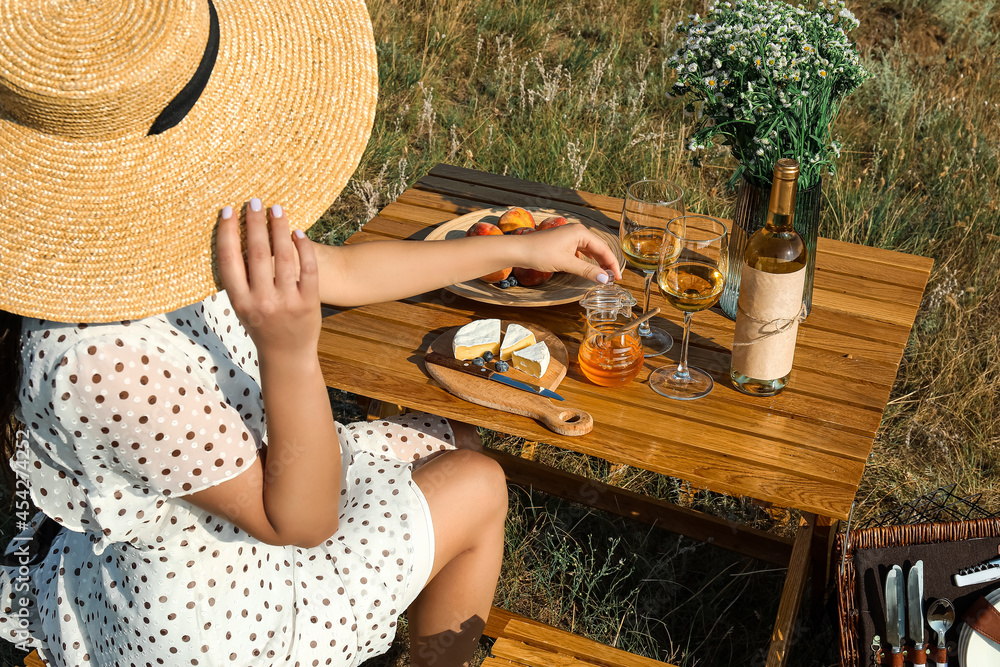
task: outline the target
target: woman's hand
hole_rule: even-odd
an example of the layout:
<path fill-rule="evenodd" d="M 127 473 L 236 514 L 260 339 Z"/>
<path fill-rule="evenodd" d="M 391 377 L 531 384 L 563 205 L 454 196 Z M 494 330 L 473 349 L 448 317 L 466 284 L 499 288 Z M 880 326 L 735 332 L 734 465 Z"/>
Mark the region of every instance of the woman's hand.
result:
<path fill-rule="evenodd" d="M 290 234 L 288 222 L 279 204 L 270 208 L 270 242 L 267 225 L 267 217 L 259 199 L 253 198 L 246 209 L 246 258 L 244 262 L 239 233 L 239 220 L 230 207 L 224 207 L 218 227 L 217 246 L 220 276 L 237 316 L 255 343 L 261 356 L 316 354 L 321 322 L 316 259 L 312 245 L 301 231 Z"/>
<path fill-rule="evenodd" d="M 617 259 L 607 243 L 582 224 L 573 223 L 516 237 L 524 240 L 523 263 L 517 265 L 543 272 L 554 272 L 563 271 L 575 274 L 596 282 L 607 282 L 610 277 L 616 280 L 621 279 L 621 270 Z M 581 256 L 586 256 L 598 261 L 598 266 L 586 261 Z"/>

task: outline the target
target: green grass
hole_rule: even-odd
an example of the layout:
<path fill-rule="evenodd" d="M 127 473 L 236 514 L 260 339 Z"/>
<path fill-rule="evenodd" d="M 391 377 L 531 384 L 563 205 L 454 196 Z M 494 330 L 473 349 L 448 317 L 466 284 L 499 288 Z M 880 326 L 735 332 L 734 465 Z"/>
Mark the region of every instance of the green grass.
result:
<path fill-rule="evenodd" d="M 874 77 L 848 100 L 834 129 L 846 148 L 836 173 L 825 180 L 822 236 L 931 256 L 936 263 L 857 497 L 856 521 L 880 514 L 941 485 L 957 483 L 961 495 L 982 494 L 980 504 L 1000 511 L 1000 490 L 994 485 L 1000 461 L 1000 84 L 993 75 L 1000 65 L 1000 2 L 961 0 L 867 0 L 850 4 L 862 23 L 853 34 Z M 736 164 L 721 150 L 709 151 L 696 161 L 683 148 L 693 120 L 684 114 L 681 102 L 665 97 L 673 79 L 665 63 L 674 49 L 673 23 L 708 3 L 658 0 L 451 0 L 402 3 L 397 0 L 370 0 L 378 50 L 381 91 L 374 131 L 353 181 L 310 233 L 315 239 L 338 244 L 434 165 L 442 162 L 616 196 L 639 178 L 667 178 L 683 184 L 693 211 L 732 216 L 734 195 L 724 187 Z M 713 666 L 762 661 L 783 573 L 717 549 L 519 489 L 512 494 L 505 565 L 496 599 L 508 608 L 626 649 L 686 666 Z M 749 501 L 693 490 L 671 479 L 609 465 L 541 445 L 538 456 L 547 463 L 787 535 L 796 517 L 785 523 Z M 837 663 L 834 616 L 803 616 L 789 664 L 798 667 Z M 405 630 L 393 652 L 371 664 L 406 665 Z M 519 452 L 519 441 L 496 439 L 497 446 Z M 14 659 L 0 652 L 0 666 Z"/>

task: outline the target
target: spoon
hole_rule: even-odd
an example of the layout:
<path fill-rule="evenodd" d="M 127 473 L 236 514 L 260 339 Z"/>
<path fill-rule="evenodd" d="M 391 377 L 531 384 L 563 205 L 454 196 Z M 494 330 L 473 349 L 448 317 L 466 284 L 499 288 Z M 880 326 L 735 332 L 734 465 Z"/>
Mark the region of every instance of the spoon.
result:
<path fill-rule="evenodd" d="M 947 631 L 953 624 L 955 620 L 955 608 L 949 600 L 941 598 L 933 601 L 928 608 L 926 620 L 931 629 L 937 633 L 938 637 L 938 645 L 939 649 L 944 648 L 946 644 L 945 636 Z M 947 664 L 947 658 L 943 663 L 939 660 L 939 664 Z"/>
<path fill-rule="evenodd" d="M 635 320 L 614 330 L 610 333 L 604 335 L 605 338 L 614 339 L 626 333 L 659 313 L 661 308 L 655 306 L 654 308 Z"/>

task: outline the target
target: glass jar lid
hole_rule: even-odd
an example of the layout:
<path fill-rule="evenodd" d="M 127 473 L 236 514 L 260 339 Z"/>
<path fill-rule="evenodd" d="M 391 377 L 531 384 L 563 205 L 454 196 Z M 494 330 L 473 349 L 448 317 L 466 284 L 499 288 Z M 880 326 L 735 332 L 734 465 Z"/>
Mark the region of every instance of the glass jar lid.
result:
<path fill-rule="evenodd" d="M 632 307 L 638 302 L 630 291 L 623 288 L 614 283 L 607 283 L 596 287 L 588 291 L 579 302 L 587 311 L 587 318 L 596 315 L 603 317 L 615 317 L 621 313 L 631 316 Z"/>

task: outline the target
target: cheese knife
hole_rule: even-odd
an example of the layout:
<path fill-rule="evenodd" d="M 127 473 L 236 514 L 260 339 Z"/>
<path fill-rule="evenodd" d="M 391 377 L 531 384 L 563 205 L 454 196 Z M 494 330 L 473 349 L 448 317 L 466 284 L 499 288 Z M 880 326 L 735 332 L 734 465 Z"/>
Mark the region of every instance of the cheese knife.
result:
<path fill-rule="evenodd" d="M 468 361 L 462 361 L 450 356 L 436 352 L 429 352 L 425 357 L 426 362 L 504 384 L 511 387 L 560 401 L 565 400 L 560 395 L 546 388 L 526 382 L 515 380 L 493 370 L 475 365 Z"/>
<path fill-rule="evenodd" d="M 898 565 L 894 565 L 887 575 L 885 592 L 887 621 L 886 638 L 892 649 L 891 667 L 902 667 L 904 660 L 904 655 L 902 651 L 902 639 L 905 635 L 906 629 L 904 602 L 905 598 L 902 568 Z"/>
<path fill-rule="evenodd" d="M 907 613 L 909 621 L 909 637 L 914 643 L 911 663 L 915 665 L 926 665 L 926 656 L 924 638 L 924 618 L 922 606 L 923 594 L 923 560 L 918 560 L 910 569 L 907 576 Z"/>

